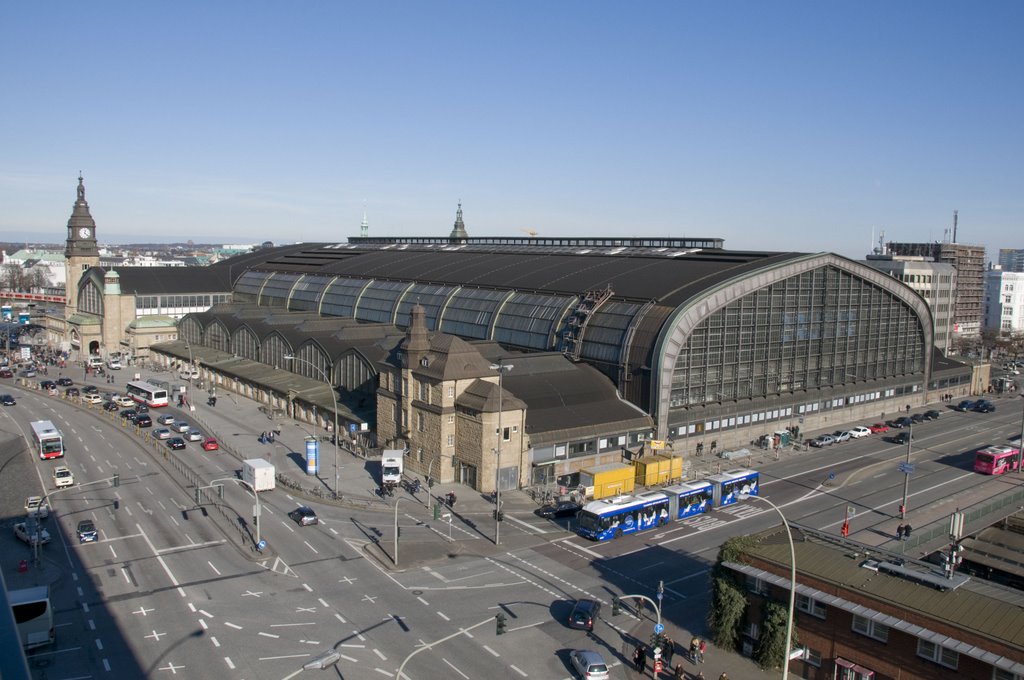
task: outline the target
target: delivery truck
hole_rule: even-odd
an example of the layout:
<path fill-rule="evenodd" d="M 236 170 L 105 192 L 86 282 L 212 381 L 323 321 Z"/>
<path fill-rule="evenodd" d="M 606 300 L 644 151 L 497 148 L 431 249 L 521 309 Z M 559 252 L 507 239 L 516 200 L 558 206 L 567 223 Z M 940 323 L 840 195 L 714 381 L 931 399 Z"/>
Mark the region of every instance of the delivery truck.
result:
<path fill-rule="evenodd" d="M 397 486 L 401 483 L 403 471 L 404 457 L 404 450 L 397 450 L 387 449 L 382 452 L 381 467 L 381 475 L 382 489 L 389 493 Z"/>
<path fill-rule="evenodd" d="M 275 476 L 275 469 L 274 465 L 263 459 L 249 459 L 243 460 L 242 475 L 242 479 L 254 489 L 257 491 L 266 491 L 274 489 L 276 485 Z"/>

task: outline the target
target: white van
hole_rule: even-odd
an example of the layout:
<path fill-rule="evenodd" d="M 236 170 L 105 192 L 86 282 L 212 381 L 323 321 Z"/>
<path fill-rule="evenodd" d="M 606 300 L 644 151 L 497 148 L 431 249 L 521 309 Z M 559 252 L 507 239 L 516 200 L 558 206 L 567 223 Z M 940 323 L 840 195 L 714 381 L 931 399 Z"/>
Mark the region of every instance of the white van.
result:
<path fill-rule="evenodd" d="M 110 358 L 107 363 L 108 368 L 114 370 L 120 370 L 122 367 L 122 365 L 119 358 Z"/>
<path fill-rule="evenodd" d="M 93 369 L 102 368 L 103 364 L 103 361 L 101 357 L 93 355 L 89 357 L 88 362 L 88 366 Z"/>

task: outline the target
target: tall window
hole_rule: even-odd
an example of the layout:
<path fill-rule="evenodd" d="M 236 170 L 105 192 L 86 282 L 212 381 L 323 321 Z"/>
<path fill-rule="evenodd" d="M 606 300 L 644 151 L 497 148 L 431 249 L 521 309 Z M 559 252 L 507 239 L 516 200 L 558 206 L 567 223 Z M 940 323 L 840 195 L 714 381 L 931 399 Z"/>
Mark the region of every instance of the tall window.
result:
<path fill-rule="evenodd" d="M 864 617 L 853 615 L 852 631 L 872 638 L 881 642 L 888 642 L 889 627 L 885 625 Z"/>
<path fill-rule="evenodd" d="M 958 666 L 958 660 L 959 654 L 955 651 L 944 647 L 923 639 L 918 638 L 917 655 L 941 665 L 955 670 Z"/>
<path fill-rule="evenodd" d="M 826 606 L 822 603 L 805 595 L 796 594 L 796 605 L 799 610 L 811 614 L 816 617 L 822 619 L 826 619 Z"/>

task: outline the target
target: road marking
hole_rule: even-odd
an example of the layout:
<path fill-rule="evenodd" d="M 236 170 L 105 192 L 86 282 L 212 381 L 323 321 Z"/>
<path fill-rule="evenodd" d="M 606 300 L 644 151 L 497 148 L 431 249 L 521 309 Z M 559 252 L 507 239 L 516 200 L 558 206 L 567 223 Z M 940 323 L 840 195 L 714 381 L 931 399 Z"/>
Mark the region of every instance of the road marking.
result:
<path fill-rule="evenodd" d="M 103 658 L 102 661 L 104 668 L 106 672 L 110 672 L 111 671 L 111 667 L 109 662 L 107 658 Z"/>
<path fill-rule="evenodd" d="M 85 613 L 89 612 L 89 607 L 88 603 L 84 602 L 82 604 L 83 610 Z"/>
<path fill-rule="evenodd" d="M 202 609 L 199 609 L 198 612 L 199 613 L 209 618 L 214 618 L 214 616 L 208 612 Z"/>
<path fill-rule="evenodd" d="M 247 590 L 246 592 L 241 595 L 242 596 L 249 596 L 258 598 L 262 596 L 263 591 L 252 592 Z"/>
<path fill-rule="evenodd" d="M 229 668 L 230 669 L 234 670 L 235 666 L 229 657 L 224 657 L 224 659 Z"/>
<path fill-rule="evenodd" d="M 200 626 L 204 631 L 208 630 L 208 626 L 205 620 L 201 618 L 197 620 Z"/>
<path fill-rule="evenodd" d="M 387 657 L 381 652 L 378 649 L 374 648 L 373 651 L 382 661 L 386 661 Z"/>
<path fill-rule="evenodd" d="M 379 668 L 375 668 L 375 671 L 384 675 L 388 677 L 389 678 L 393 677 L 393 675 L 391 671 L 386 670 Z"/>
<path fill-rule="evenodd" d="M 278 639 L 280 636 L 275 634 L 267 633 L 260 631 L 258 635 L 266 637 Z"/>
<path fill-rule="evenodd" d="M 304 540 L 303 542 L 307 545 L 307 547 L 315 553 L 315 554 L 319 554 L 319 551 L 314 548 L 309 542 Z"/>
<path fill-rule="evenodd" d="M 450 618 L 447 616 L 442 612 L 438 611 L 437 614 L 446 621 L 450 621 Z"/>
<path fill-rule="evenodd" d="M 94 621 L 93 619 L 89 619 L 87 623 L 88 623 L 89 629 L 93 631 L 96 630 L 96 626 Z"/>
<path fill-rule="evenodd" d="M 296 609 L 296 613 L 316 613 L 316 608 L 301 607 L 297 607 Z"/>
<path fill-rule="evenodd" d="M 337 531 L 333 528 L 331 527 L 327 527 L 329 528 L 327 529 L 335 535 L 339 535 Z"/>
<path fill-rule="evenodd" d="M 172 583 L 177 589 L 181 597 L 186 597 L 186 593 L 177 580 L 163 559 L 157 551 L 147 535 L 144 534 L 140 524 L 135 524 L 140 534 L 143 534 L 143 538 Z"/>
<path fill-rule="evenodd" d="M 109 548 L 111 553 L 115 560 L 116 558 L 117 560 L 117 555 L 113 547 L 113 546 L 108 544 L 108 548 Z"/>
<path fill-rule="evenodd" d="M 230 622 L 225 622 L 225 625 L 232 628 L 239 630 L 242 630 L 243 628 L 242 626 L 234 624 Z"/>
<path fill-rule="evenodd" d="M 514 670 L 524 677 L 528 677 L 528 674 L 523 671 L 515 666 L 510 664 L 510 668 Z"/>
<path fill-rule="evenodd" d="M 172 663 L 169 663 L 168 666 L 162 667 L 157 670 L 169 670 L 175 675 L 177 674 L 177 670 L 185 670 L 185 665 L 180 666 L 176 666 Z"/>
<path fill-rule="evenodd" d="M 318 598 L 318 600 L 323 607 L 328 608 L 329 608 L 330 605 L 322 598 Z"/>
<path fill-rule="evenodd" d="M 429 603 L 421 596 L 417 596 L 417 598 L 420 602 L 426 606 L 429 606 Z"/>
<path fill-rule="evenodd" d="M 220 644 L 216 637 L 212 636 L 211 635 L 210 639 L 212 643 L 213 643 L 215 647 L 220 647 Z"/>
<path fill-rule="evenodd" d="M 268 660 L 278 660 L 282 659 L 303 658 L 308 658 L 309 654 L 296 654 L 292 655 L 287 655 L 267 657 L 260 657 L 257 659 L 261 661 Z"/>
<path fill-rule="evenodd" d="M 219 576 L 222 573 L 211 563 L 213 562 L 208 561 L 208 564 L 213 571 Z"/>
<path fill-rule="evenodd" d="M 316 625 L 316 622 L 302 622 L 298 623 L 274 624 L 270 624 L 270 628 L 281 627 L 309 626 Z"/>
<path fill-rule="evenodd" d="M 147 639 L 153 638 L 158 643 L 161 636 L 167 635 L 167 633 L 159 633 L 153 629 L 152 634 L 144 636 Z"/>
<path fill-rule="evenodd" d="M 188 606 L 192 613 L 194 613 L 198 610 L 197 609 L 193 603 L 188 603 Z"/>
<path fill-rule="evenodd" d="M 539 534 L 546 534 L 551 532 L 514 517 L 506 514 L 504 520 L 511 521 Z"/>
<path fill-rule="evenodd" d="M 97 648 L 102 651 L 103 649 L 103 645 L 101 639 L 97 638 L 95 641 Z"/>
<path fill-rule="evenodd" d="M 343 654 L 339 654 L 339 657 L 351 663 L 357 663 L 357 659 L 348 656 Z"/>
<path fill-rule="evenodd" d="M 340 615 L 341 614 L 336 612 L 334 615 L 340 622 L 344 624 L 348 622 Z"/>
<path fill-rule="evenodd" d="M 313 590 L 308 584 L 304 583 L 302 585 L 308 592 L 312 592 Z"/>
<path fill-rule="evenodd" d="M 469 680 L 469 676 L 468 676 L 456 667 L 445 658 L 442 658 L 442 661 L 445 663 L 456 672 L 461 676 L 467 680 Z"/>
<path fill-rule="evenodd" d="M 951 483 L 956 482 L 969 477 L 976 477 L 978 474 L 972 471 L 946 481 L 918 491 L 908 495 L 908 498 L 931 491 Z M 891 506 L 895 503 L 902 501 L 902 496 L 891 501 L 885 502 L 867 509 L 871 512 L 876 512 L 882 508 L 887 506 Z M 821 527 L 821 531 L 843 524 L 844 520 L 840 520 Z M 786 507 L 790 503 L 779 507 Z"/>
<path fill-rule="evenodd" d="M 590 549 L 575 543 L 568 543 L 567 546 L 571 548 L 588 554 L 596 558 L 604 559 L 606 557 Z M 561 543 L 573 540 L 576 537 L 567 537 L 554 542 L 555 543 Z"/>
<path fill-rule="evenodd" d="M 488 646 L 487 645 L 483 645 L 483 649 L 484 649 L 497 658 L 501 655 L 495 651 Z"/>
<path fill-rule="evenodd" d="M 362 599 L 362 601 L 369 601 L 372 605 L 379 596 L 370 596 L 366 593 Z"/>

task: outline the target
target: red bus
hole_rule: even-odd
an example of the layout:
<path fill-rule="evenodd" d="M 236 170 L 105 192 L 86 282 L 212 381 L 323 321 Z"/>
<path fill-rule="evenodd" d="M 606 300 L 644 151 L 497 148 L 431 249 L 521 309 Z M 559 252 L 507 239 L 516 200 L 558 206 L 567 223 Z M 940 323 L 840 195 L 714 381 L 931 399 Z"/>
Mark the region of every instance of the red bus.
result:
<path fill-rule="evenodd" d="M 974 466 L 974 470 L 983 474 L 999 475 L 1011 471 L 1017 470 L 1019 461 L 1019 449 L 1004 445 L 988 446 L 977 451 Z"/>

